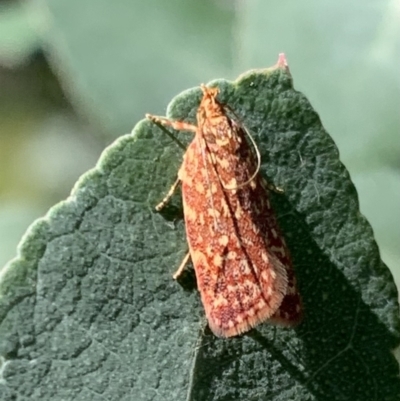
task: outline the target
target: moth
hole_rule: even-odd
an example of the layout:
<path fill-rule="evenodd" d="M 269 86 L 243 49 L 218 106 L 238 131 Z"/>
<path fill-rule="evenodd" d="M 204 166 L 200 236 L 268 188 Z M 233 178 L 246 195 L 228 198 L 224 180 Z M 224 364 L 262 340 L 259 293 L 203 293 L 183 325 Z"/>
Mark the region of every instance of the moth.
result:
<path fill-rule="evenodd" d="M 161 117 L 146 115 L 153 122 L 179 130 L 194 132 L 194 138 L 185 152 L 177 179 L 166 196 L 156 209 L 161 211 L 181 183 L 186 233 L 189 251 L 174 276 L 178 278 L 188 261 L 192 260 L 199 290 L 209 326 L 215 335 L 221 337 L 232 337 L 245 332 L 263 322 L 292 326 L 298 323 L 302 316 L 302 303 L 297 288 L 290 253 L 280 230 L 269 200 L 269 190 L 277 189 L 268 184 L 260 174 L 261 159 L 255 142 L 245 128 L 231 114 L 226 106 L 216 100 L 220 89 L 201 85 L 203 96 L 197 112 L 197 126 L 181 121 L 174 121 Z"/>

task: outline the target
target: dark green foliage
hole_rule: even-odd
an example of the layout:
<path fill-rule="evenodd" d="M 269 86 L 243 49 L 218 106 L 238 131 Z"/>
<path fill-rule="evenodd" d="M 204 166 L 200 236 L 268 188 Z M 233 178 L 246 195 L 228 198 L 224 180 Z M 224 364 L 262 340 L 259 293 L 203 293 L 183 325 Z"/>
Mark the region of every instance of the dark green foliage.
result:
<path fill-rule="evenodd" d="M 399 368 L 391 352 L 399 343 L 399 315 L 396 289 L 390 272 L 381 261 L 371 228 L 359 211 L 357 194 L 347 172 L 339 160 L 337 148 L 322 126 L 318 116 L 303 95 L 293 89 L 290 77 L 284 70 L 279 70 L 251 72 L 236 82 L 214 81 L 221 89 L 220 99 L 231 107 L 254 136 L 262 155 L 262 171 L 266 178 L 286 191 L 283 195 L 272 194 L 275 209 L 292 253 L 305 308 L 305 321 L 295 329 L 277 328 L 264 324 L 244 336 L 227 340 L 215 338 L 204 325 L 204 316 L 197 292 L 182 288 L 170 277 L 187 251 L 179 199 L 175 197 L 168 216 L 154 213 L 154 207 L 173 181 L 181 160 L 182 150 L 155 125 L 147 121 L 139 122 L 132 134 L 122 137 L 107 149 L 96 167 L 79 181 L 70 199 L 51 209 L 46 218 L 33 225 L 21 244 L 19 256 L 1 274 L 0 334 L 2 361 L 1 400 L 233 400 L 400 400 Z M 193 120 L 201 92 L 196 88 L 179 95 L 169 107 L 169 117 Z M 191 138 L 180 133 L 179 138 L 187 143 Z"/>

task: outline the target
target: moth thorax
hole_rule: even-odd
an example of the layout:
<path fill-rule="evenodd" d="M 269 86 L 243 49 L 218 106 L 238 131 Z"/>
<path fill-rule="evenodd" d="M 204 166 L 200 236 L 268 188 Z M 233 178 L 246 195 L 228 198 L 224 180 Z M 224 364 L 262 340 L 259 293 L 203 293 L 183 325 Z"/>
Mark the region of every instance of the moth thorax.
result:
<path fill-rule="evenodd" d="M 220 116 L 225 114 L 222 106 L 215 98 L 217 93 L 214 90 L 203 97 L 201 102 L 197 113 L 197 117 L 203 119 L 207 119 L 212 118 L 219 115 Z"/>

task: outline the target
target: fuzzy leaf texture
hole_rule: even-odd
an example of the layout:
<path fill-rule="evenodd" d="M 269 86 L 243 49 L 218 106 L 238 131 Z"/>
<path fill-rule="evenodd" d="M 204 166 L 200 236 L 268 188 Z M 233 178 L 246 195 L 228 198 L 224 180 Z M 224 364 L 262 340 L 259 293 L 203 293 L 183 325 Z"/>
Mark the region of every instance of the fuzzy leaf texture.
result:
<path fill-rule="evenodd" d="M 1 366 L 0 399 L 4 401 L 45 400 L 175 400 L 311 400 L 394 401 L 400 399 L 399 367 L 391 352 L 399 343 L 399 312 L 396 289 L 391 274 L 380 258 L 371 227 L 359 211 L 357 195 L 348 173 L 339 160 L 338 150 L 305 97 L 293 89 L 291 77 L 285 68 L 278 67 L 267 70 L 250 71 L 234 82 L 219 80 L 211 83 L 221 88 L 219 99 L 231 107 L 254 137 L 262 156 L 262 174 L 271 182 L 285 190 L 284 194 L 271 194 L 273 204 L 292 256 L 305 311 L 304 321 L 294 329 L 278 328 L 264 323 L 241 337 L 221 340 L 212 335 L 205 324 L 203 308 L 189 272 L 183 286 L 171 279 L 187 249 L 179 194 L 163 213 L 156 213 L 153 208 L 162 198 L 174 180 L 182 159 L 183 150 L 156 125 L 146 120 L 140 121 L 131 134 L 121 137 L 104 152 L 96 167 L 81 178 L 68 199 L 52 208 L 46 217 L 34 223 L 20 243 L 18 256 L 2 272 L 0 287 L 0 338 Z M 170 104 L 168 117 L 193 122 L 201 94 L 198 87 L 180 94 Z M 179 140 L 189 143 L 191 134 L 177 133 Z"/>

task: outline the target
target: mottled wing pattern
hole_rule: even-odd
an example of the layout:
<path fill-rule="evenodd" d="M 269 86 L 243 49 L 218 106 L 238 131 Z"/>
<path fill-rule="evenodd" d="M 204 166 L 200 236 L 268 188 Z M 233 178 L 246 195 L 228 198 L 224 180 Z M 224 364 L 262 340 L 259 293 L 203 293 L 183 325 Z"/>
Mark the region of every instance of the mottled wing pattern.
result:
<path fill-rule="evenodd" d="M 297 286 L 295 275 L 289 255 L 287 255 L 289 262 L 284 264 L 287 274 L 288 281 L 286 294 L 278 310 L 274 314 L 268 321 L 270 323 L 285 326 L 294 326 L 298 324 L 302 319 L 303 315 L 303 307 L 301 297 L 298 291 Z M 282 258 L 279 258 L 281 261 L 282 263 Z"/>
<path fill-rule="evenodd" d="M 268 198 L 268 186 L 259 173 L 260 157 L 256 148 L 252 151 L 246 139 L 252 139 L 242 126 L 229 117 L 224 107 L 217 100 L 218 89 L 202 86 L 203 97 L 197 112 L 197 126 L 181 121 L 174 121 L 161 117 L 147 115 L 153 122 L 196 133 L 185 154 L 177 180 L 161 203 L 155 209 L 160 210 L 168 201 L 177 186 L 181 181 L 186 230 L 190 253 L 195 270 L 199 289 L 210 327 L 216 335 L 224 337 L 234 336 L 244 332 L 264 321 L 286 325 L 294 325 L 301 320 L 302 308 L 300 296 L 298 292 L 289 252 L 280 231 Z M 183 262 L 173 277 L 178 277 L 184 265 Z"/>
<path fill-rule="evenodd" d="M 207 103 L 207 89 L 198 112 L 198 129 L 195 138 L 186 151 L 179 175 L 181 181 L 187 237 L 200 293 L 210 327 L 216 335 L 227 337 L 239 334 L 268 319 L 275 323 L 285 324 L 292 318 L 286 313 L 291 312 L 290 305 L 295 309 L 300 309 L 300 303 L 294 304 L 287 294 L 293 290 L 293 295 L 297 295 L 289 252 L 281 235 L 269 201 L 266 185 L 259 173 L 252 177 L 257 168 L 257 162 L 246 140 L 246 134 L 242 127 L 229 118 L 222 107 L 216 102 L 214 92 Z"/>

